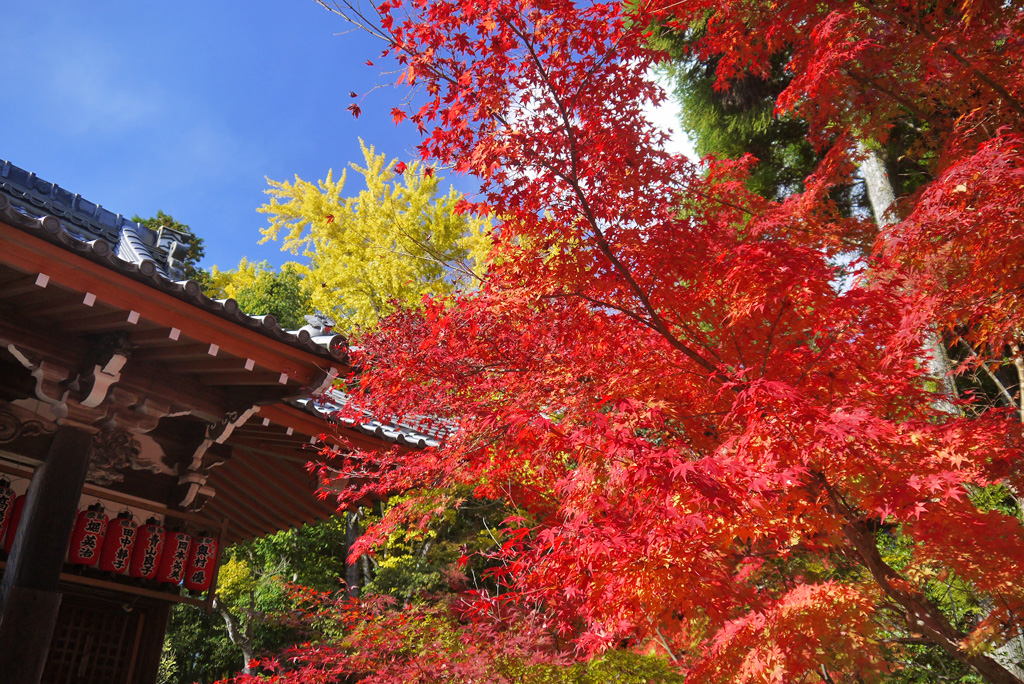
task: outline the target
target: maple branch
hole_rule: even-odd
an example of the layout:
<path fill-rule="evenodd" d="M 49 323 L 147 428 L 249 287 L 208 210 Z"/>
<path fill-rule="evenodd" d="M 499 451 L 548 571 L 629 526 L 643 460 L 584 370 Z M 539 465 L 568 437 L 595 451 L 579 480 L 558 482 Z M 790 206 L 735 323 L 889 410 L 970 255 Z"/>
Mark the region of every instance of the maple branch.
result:
<path fill-rule="evenodd" d="M 954 48 L 950 47 L 944 47 L 943 50 L 961 64 L 971 71 L 983 82 L 1003 98 L 1018 115 L 1024 117 L 1024 106 L 1006 90 L 1004 86 L 987 75 L 987 74 L 964 57 Z"/>
<path fill-rule="evenodd" d="M 1006 102 L 1019 116 L 1024 117 L 1024 107 L 1003 85 L 999 83 L 974 64 L 953 47 L 947 46 L 942 46 L 942 50 L 960 64 L 971 72 L 986 85 L 1003 98 Z M 885 10 L 879 3 L 871 2 L 865 6 L 877 14 L 892 19 L 898 24 L 908 24 L 916 30 L 918 34 L 931 44 L 936 45 L 940 44 L 940 38 L 928 30 L 920 16 L 908 17 L 902 17 L 895 12 Z"/>
<path fill-rule="evenodd" d="M 1024 424 L 1024 359 L 1021 358 L 1021 351 L 1019 345 L 1015 344 L 1010 348 L 1014 355 L 1013 362 L 1018 374 L 1018 391 L 1020 419 Z"/>
<path fill-rule="evenodd" d="M 653 330 L 658 331 L 653 323 L 631 310 L 616 304 L 587 295 L 580 291 L 573 292 L 553 293 L 542 295 L 543 298 L 555 298 L 578 297 L 597 306 L 607 308 L 616 311 L 641 324 Z"/>
<path fill-rule="evenodd" d="M 978 360 L 979 365 L 998 388 L 1000 396 L 1007 407 L 1016 408 L 1016 403 L 1010 395 L 1008 391 L 995 374 L 987 367 L 987 363 L 975 351 L 960 335 L 957 335 L 958 342 L 962 344 L 970 355 Z"/>
<path fill-rule="evenodd" d="M 768 359 L 771 351 L 775 330 L 777 326 L 788 307 L 788 300 L 784 300 L 775 319 L 770 326 L 766 339 L 766 346 L 762 361 L 760 375 L 764 376 Z"/>
<path fill-rule="evenodd" d="M 338 2 L 328 2 L 328 0 L 313 0 L 318 4 L 328 11 L 339 16 L 344 20 L 362 30 L 377 38 L 389 43 L 392 42 L 389 37 L 376 27 L 372 21 L 359 9 L 348 0 L 339 0 L 348 10 L 348 12 L 341 10 Z"/>
<path fill-rule="evenodd" d="M 680 661 L 667 642 L 659 627 L 655 626 L 655 631 L 659 639 L 661 644 L 666 651 L 669 656 L 674 663 L 678 663 Z"/>
<path fill-rule="evenodd" d="M 588 199 L 579 182 L 578 163 L 578 145 L 571 119 L 562 100 L 553 86 L 541 59 L 530 42 L 514 27 L 512 31 L 519 36 L 530 54 L 533 63 L 558 110 L 568 145 L 571 176 L 561 174 L 564 181 L 568 183 L 580 204 L 586 220 L 593 230 L 594 239 L 599 250 L 623 279 L 643 306 L 651 320 L 651 327 L 661 335 L 675 348 L 701 367 L 710 372 L 715 379 L 723 383 L 728 381 L 727 377 L 701 355 L 673 335 L 643 289 L 639 285 L 628 268 L 615 255 L 595 215 Z"/>
<path fill-rule="evenodd" d="M 975 670 L 983 677 L 994 684 L 1023 684 L 1021 680 L 995 660 L 982 654 L 973 654 L 962 649 L 960 645 L 967 635 L 954 627 L 938 607 L 933 604 L 925 595 L 916 589 L 882 558 L 873 535 L 864 520 L 842 498 L 826 479 L 823 473 L 817 472 L 814 480 L 828 495 L 835 510 L 842 518 L 842 531 L 863 565 L 886 595 L 901 606 L 905 610 L 908 627 L 919 632 L 951 657 Z"/>
<path fill-rule="evenodd" d="M 855 72 L 851 69 L 842 69 L 840 70 L 857 83 L 862 85 L 871 87 L 890 97 L 906 108 L 910 113 L 919 119 L 924 120 L 928 119 L 927 115 L 908 99 L 878 83 L 877 79 L 862 75 Z"/>

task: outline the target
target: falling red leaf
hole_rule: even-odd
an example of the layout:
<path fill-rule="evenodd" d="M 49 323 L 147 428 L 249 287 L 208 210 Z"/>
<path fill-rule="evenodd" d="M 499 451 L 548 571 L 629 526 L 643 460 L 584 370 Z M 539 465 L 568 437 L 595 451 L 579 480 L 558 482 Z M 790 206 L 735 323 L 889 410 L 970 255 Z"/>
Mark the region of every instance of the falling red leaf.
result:
<path fill-rule="evenodd" d="M 403 162 L 399 161 L 394 167 L 394 172 L 398 174 L 403 174 L 407 168 L 407 165 Z"/>
<path fill-rule="evenodd" d="M 356 92 L 350 90 L 349 95 L 351 98 L 355 98 L 358 96 Z"/>
<path fill-rule="evenodd" d="M 358 118 L 361 113 L 361 108 L 356 104 L 352 102 L 346 109 L 351 112 L 354 118 Z"/>
<path fill-rule="evenodd" d="M 326 216 L 326 222 L 329 224 L 333 222 L 335 218 L 333 214 L 330 214 Z"/>
<path fill-rule="evenodd" d="M 424 176 L 429 178 L 433 177 L 434 173 L 434 172 L 433 168 L 429 167 L 427 167 L 424 171 Z"/>
<path fill-rule="evenodd" d="M 370 60 L 368 60 L 364 63 L 368 66 L 373 66 L 373 62 Z"/>

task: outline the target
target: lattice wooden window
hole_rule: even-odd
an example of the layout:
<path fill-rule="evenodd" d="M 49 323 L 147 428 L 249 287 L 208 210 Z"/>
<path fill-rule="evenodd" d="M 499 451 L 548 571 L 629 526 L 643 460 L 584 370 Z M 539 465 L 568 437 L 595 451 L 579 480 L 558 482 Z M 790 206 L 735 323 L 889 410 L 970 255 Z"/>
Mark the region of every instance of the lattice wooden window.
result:
<path fill-rule="evenodd" d="M 42 680 L 43 684 L 130 684 L 138 649 L 143 617 L 140 613 L 126 611 L 117 603 L 90 600 L 66 595 L 63 601 Z"/>

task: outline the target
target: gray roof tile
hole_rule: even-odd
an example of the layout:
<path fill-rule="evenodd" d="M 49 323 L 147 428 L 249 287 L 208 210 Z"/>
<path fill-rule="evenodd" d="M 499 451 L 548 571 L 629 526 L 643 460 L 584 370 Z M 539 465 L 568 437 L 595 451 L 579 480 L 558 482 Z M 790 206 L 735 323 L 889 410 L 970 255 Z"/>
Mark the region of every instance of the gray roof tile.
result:
<path fill-rule="evenodd" d="M 163 250 L 158 244 L 157 232 L 94 204 L 7 161 L 0 160 L 0 220 L 125 275 L 145 285 L 164 292 L 226 319 L 284 343 L 327 358 L 344 361 L 347 357 L 347 346 L 342 335 L 329 335 L 312 338 L 308 331 L 289 332 L 281 328 L 273 317 L 251 317 L 240 311 L 235 300 L 214 301 L 204 295 L 199 284 L 192 280 L 180 281 L 180 272 L 168 258 L 168 248 L 175 249 L 166 235 Z"/>

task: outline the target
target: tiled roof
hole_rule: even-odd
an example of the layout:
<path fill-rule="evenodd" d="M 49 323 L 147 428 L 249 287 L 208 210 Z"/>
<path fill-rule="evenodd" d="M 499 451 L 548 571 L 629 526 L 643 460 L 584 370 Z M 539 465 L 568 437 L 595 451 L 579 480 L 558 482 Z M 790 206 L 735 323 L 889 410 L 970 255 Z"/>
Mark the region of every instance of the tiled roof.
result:
<path fill-rule="evenodd" d="M 140 282 L 263 335 L 314 354 L 335 360 L 345 360 L 348 347 L 342 335 L 321 333 L 309 325 L 295 332 L 282 329 L 273 316 L 250 316 L 239 310 L 236 300 L 213 300 L 204 295 L 199 284 L 193 280 L 182 280 L 181 259 L 187 249 L 188 235 L 165 228 L 155 231 L 86 200 L 7 161 L 0 160 L 0 219 L 12 226 L 71 251 Z"/>
<path fill-rule="evenodd" d="M 455 431 L 455 424 L 451 421 L 426 417 L 406 417 L 402 420 L 386 423 L 373 419 L 368 412 L 353 410 L 349 395 L 337 390 L 333 390 L 320 397 L 313 399 L 301 399 L 293 402 L 308 412 L 314 413 L 329 421 L 388 442 L 419 448 L 438 446 L 446 437 Z"/>
<path fill-rule="evenodd" d="M 164 292 L 235 323 L 287 344 L 327 358 L 347 361 L 347 342 L 342 335 L 321 333 L 322 325 L 308 325 L 297 331 L 283 330 L 272 315 L 252 316 L 240 311 L 235 299 L 213 300 L 202 293 L 200 285 L 195 280 L 181 280 L 180 260 L 187 249 L 188 235 L 168 229 L 155 231 L 86 200 L 7 161 L 0 160 L 0 219 L 8 224 L 125 275 L 147 286 Z M 365 420 L 353 418 L 348 395 L 335 390 L 317 398 L 293 400 L 294 405 L 323 419 L 391 443 L 420 448 L 436 446 L 455 429 L 453 422 L 425 417 L 387 423 L 375 420 L 363 412 Z"/>

